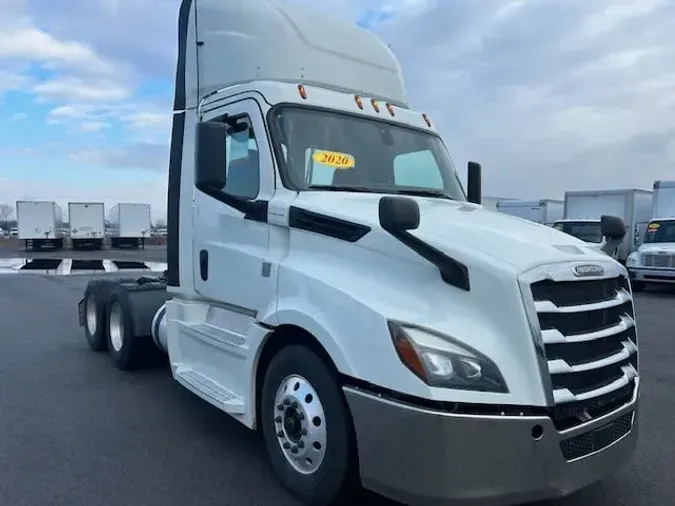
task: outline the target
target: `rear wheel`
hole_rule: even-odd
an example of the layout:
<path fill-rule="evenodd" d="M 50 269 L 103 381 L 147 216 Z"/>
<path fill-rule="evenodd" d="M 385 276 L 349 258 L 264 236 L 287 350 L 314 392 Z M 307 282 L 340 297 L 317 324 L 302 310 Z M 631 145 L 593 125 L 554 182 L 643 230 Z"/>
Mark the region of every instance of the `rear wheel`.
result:
<path fill-rule="evenodd" d="M 284 487 L 305 505 L 319 506 L 333 505 L 348 499 L 358 490 L 358 466 L 351 419 L 336 376 L 315 353 L 302 346 L 290 346 L 282 350 L 273 358 L 265 375 L 261 403 L 261 421 L 264 438 L 273 468 Z"/>
<path fill-rule="evenodd" d="M 90 348 L 95 351 L 103 351 L 107 350 L 106 330 L 106 304 L 110 294 L 117 285 L 129 281 L 125 279 L 119 280 L 112 280 L 99 279 L 95 280 L 91 280 L 87 285 L 84 296 L 84 321 L 85 337 Z"/>
<path fill-rule="evenodd" d="M 124 286 L 120 286 L 112 292 L 107 304 L 107 326 L 106 333 L 108 349 L 114 365 L 121 370 L 131 370 L 147 366 L 155 356 L 159 354 L 150 336 L 136 336 L 134 330 L 132 309 L 128 291 Z"/>

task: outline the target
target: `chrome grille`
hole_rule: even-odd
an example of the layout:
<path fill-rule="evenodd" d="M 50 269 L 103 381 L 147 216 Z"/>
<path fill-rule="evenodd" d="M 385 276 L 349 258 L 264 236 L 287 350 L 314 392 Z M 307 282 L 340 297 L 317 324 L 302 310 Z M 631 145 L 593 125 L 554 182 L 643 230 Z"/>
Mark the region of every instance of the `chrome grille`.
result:
<path fill-rule="evenodd" d="M 641 264 L 646 267 L 663 268 L 675 268 L 675 255 L 671 254 L 663 254 L 643 253 L 641 260 Z"/>
<path fill-rule="evenodd" d="M 554 281 L 550 279 L 534 282 L 530 286 L 541 334 L 546 365 L 553 390 L 554 407 L 552 411 L 553 421 L 558 429 L 570 428 L 603 415 L 631 401 L 634 391 L 638 369 L 637 336 L 635 326 L 633 304 L 627 278 L 621 275 L 604 279 Z"/>

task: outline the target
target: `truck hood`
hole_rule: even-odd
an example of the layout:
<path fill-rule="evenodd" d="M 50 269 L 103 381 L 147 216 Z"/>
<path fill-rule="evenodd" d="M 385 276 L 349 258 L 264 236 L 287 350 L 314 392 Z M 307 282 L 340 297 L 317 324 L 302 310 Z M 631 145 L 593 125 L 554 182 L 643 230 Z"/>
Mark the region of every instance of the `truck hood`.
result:
<path fill-rule="evenodd" d="M 675 252 L 675 243 L 643 243 L 638 250 L 639 253 L 647 253 L 670 252 Z"/>
<path fill-rule="evenodd" d="M 454 256 L 459 260 L 465 259 L 470 260 L 477 253 L 481 253 L 521 271 L 541 264 L 568 261 L 600 261 L 608 259 L 606 255 L 578 239 L 549 227 L 515 217 L 487 210 L 478 205 L 435 198 L 412 197 L 419 203 L 421 220 L 419 228 L 410 232 L 438 249 Z M 311 211 L 370 226 L 375 230 L 379 229 L 378 207 L 381 194 L 361 194 L 341 192 L 303 192 L 294 200 L 293 205 Z M 378 241 L 367 241 L 368 246 L 377 248 Z"/>

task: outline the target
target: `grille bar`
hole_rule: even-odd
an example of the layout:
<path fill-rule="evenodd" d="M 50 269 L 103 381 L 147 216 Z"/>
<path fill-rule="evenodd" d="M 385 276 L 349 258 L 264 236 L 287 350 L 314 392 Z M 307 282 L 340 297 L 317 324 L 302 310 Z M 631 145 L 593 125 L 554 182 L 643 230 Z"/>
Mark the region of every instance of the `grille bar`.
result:
<path fill-rule="evenodd" d="M 637 378 L 637 334 L 635 329 L 634 310 L 628 280 L 623 274 L 611 278 L 590 280 L 572 279 L 534 281 L 530 286 L 544 347 L 547 369 L 553 391 L 554 408 L 552 414 L 554 423 L 558 429 L 570 428 L 603 415 L 631 401 Z"/>
<path fill-rule="evenodd" d="M 641 262 L 645 267 L 666 268 L 670 268 L 675 267 L 675 255 L 671 254 L 662 254 L 644 253 L 641 258 L 642 262 Z"/>

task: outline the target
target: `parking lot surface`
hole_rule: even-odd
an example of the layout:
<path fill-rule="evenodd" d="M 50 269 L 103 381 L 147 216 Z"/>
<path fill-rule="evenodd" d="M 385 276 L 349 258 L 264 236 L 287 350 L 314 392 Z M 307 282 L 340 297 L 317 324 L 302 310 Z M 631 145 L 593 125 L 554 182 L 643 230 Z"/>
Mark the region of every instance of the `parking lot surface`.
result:
<path fill-rule="evenodd" d="M 263 446 L 257 436 L 172 381 L 168 368 L 126 374 L 113 368 L 106 355 L 91 353 L 77 324 L 76 304 L 88 279 L 82 276 L 65 277 L 19 274 L 0 277 L 0 478 L 0 505 L 23 506 L 141 506 L 253 506 L 285 506 L 298 505 L 278 486 L 267 465 Z M 675 495 L 675 366 L 675 292 L 636 294 L 637 316 L 639 320 L 642 382 L 641 433 L 638 452 L 633 462 L 612 477 L 565 500 L 550 502 L 546 506 L 672 506 Z M 365 505 L 394 506 L 392 502 L 366 497 Z"/>
<path fill-rule="evenodd" d="M 92 251 L 63 249 L 56 251 L 50 251 L 46 250 L 38 251 L 26 251 L 20 243 L 13 241 L 0 240 L 0 259 L 13 258 L 59 258 L 82 259 L 109 260 L 127 260 L 157 262 L 166 262 L 166 246 L 154 245 L 146 245 L 144 249 L 113 249 L 105 248 L 101 251 Z"/>

